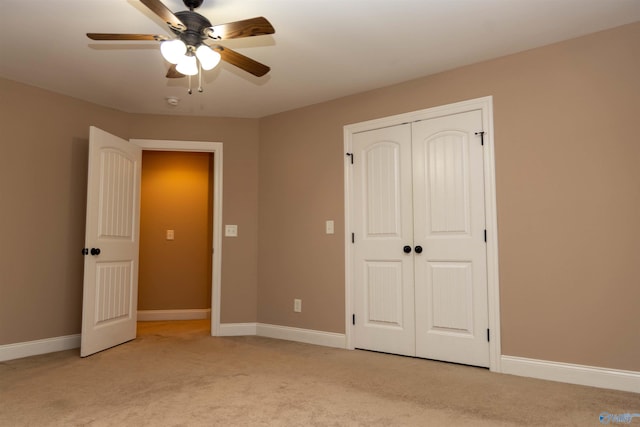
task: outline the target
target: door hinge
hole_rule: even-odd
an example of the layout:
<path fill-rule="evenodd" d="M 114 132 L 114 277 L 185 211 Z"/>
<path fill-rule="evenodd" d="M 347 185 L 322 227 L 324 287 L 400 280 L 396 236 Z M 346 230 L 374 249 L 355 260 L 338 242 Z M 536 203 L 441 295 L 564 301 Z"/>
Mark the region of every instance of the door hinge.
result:
<path fill-rule="evenodd" d="M 352 323 L 353 325 L 357 324 L 355 322 L 355 314 L 352 314 Z"/>
<path fill-rule="evenodd" d="M 490 342 L 490 329 L 487 329 L 487 341 Z"/>
<path fill-rule="evenodd" d="M 355 243 L 355 233 L 351 233 L 351 239 L 352 243 Z"/>
<path fill-rule="evenodd" d="M 484 242 L 487 242 L 487 231 L 488 230 L 484 229 Z"/>
<path fill-rule="evenodd" d="M 479 131 L 481 132 L 475 132 L 475 135 L 479 135 L 481 140 L 481 145 L 484 145 L 484 136 L 485 132 L 483 131 Z"/>
<path fill-rule="evenodd" d="M 354 154 L 352 153 L 345 153 L 347 154 L 345 155 L 350 157 L 350 163 L 353 164 L 354 164 Z"/>

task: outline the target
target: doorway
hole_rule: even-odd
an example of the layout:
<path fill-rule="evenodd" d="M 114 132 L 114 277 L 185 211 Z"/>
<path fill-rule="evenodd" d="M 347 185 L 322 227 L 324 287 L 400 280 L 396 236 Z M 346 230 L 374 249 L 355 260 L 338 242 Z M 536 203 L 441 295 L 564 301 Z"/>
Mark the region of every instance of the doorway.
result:
<path fill-rule="evenodd" d="M 500 343 L 497 268 L 497 223 L 495 213 L 495 188 L 491 97 L 478 99 L 351 125 L 345 127 L 345 222 L 347 346 L 477 365 L 499 370 Z M 471 345 L 478 358 L 466 360 L 467 344 Z"/>
<path fill-rule="evenodd" d="M 138 286 L 138 321 L 206 319 L 210 317 L 211 299 L 211 275 L 213 187 L 213 153 L 203 152 L 156 151 L 143 150 L 142 154 Z"/>
<path fill-rule="evenodd" d="M 222 202 L 223 152 L 222 143 L 217 142 L 184 141 L 162 140 L 153 140 L 133 139 L 129 141 L 139 146 L 145 151 L 160 151 L 206 153 L 212 156 L 212 211 L 210 228 L 211 232 L 209 241 L 211 242 L 211 270 L 210 279 L 211 317 L 210 321 L 211 327 L 211 336 L 220 335 L 221 279 L 222 233 Z"/>

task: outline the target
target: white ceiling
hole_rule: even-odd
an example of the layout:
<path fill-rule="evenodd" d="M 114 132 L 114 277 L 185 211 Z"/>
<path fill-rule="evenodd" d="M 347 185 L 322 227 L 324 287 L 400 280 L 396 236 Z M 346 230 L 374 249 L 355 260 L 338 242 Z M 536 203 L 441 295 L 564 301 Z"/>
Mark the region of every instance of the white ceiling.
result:
<path fill-rule="evenodd" d="M 187 79 L 165 79 L 168 64 L 161 58 L 158 42 L 95 42 L 85 36 L 86 32 L 171 34 L 161 20 L 137 0 L 0 0 L 0 76 L 128 112 L 233 117 L 260 117 L 404 81 L 640 20 L 640 0 L 206 0 L 198 11 L 215 25 L 258 16 L 265 16 L 277 30 L 273 35 L 225 41 L 221 43 L 270 66 L 272 71 L 260 79 L 225 63 L 204 75 L 204 93 L 187 94 Z M 187 9 L 181 0 L 162 0 L 174 12 Z M 181 99 L 178 107 L 169 106 L 164 100 L 171 95 Z"/>

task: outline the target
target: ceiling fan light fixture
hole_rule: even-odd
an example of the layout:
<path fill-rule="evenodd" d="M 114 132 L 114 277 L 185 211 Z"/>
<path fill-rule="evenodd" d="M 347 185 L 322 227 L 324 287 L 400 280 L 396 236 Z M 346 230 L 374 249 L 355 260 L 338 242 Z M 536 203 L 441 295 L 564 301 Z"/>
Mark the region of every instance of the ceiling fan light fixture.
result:
<path fill-rule="evenodd" d="M 196 54 L 197 58 L 200 62 L 203 69 L 206 70 L 211 70 L 219 63 L 221 59 L 221 55 L 217 52 L 208 46 L 201 44 L 196 50 Z"/>
<path fill-rule="evenodd" d="M 195 56 L 187 55 L 183 55 L 183 56 L 178 63 L 176 67 L 176 70 L 181 73 L 189 76 L 198 74 L 198 70 L 196 58 Z"/>
<path fill-rule="evenodd" d="M 274 34 L 275 30 L 269 21 L 261 16 L 214 26 L 206 17 L 194 11 L 205 0 L 183 0 L 183 3 L 190 9 L 174 13 L 160 0 L 139 0 L 152 12 L 169 26 L 169 30 L 173 33 L 172 37 L 154 34 L 87 33 L 87 37 L 92 40 L 117 41 L 123 40 L 138 41 L 151 41 L 160 42 L 161 54 L 166 61 L 172 64 L 166 74 L 166 78 L 177 78 L 187 76 L 199 75 L 199 88 L 201 92 L 202 70 L 211 70 L 222 60 L 247 72 L 257 77 L 261 77 L 270 71 L 269 67 L 229 48 L 218 45 L 212 46 L 205 45 L 212 40 L 225 40 Z"/>
<path fill-rule="evenodd" d="M 185 55 L 187 51 L 187 46 L 182 40 L 178 39 L 173 40 L 165 41 L 161 43 L 161 52 L 164 58 L 169 62 L 173 64 L 178 64 L 182 59 Z"/>

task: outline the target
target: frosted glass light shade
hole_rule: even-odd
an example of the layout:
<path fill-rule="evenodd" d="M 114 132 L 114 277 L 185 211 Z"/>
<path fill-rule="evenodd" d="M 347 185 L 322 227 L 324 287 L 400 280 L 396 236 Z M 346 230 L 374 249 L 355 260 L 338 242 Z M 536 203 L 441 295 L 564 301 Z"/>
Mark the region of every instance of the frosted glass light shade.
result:
<path fill-rule="evenodd" d="M 219 63 L 221 58 L 220 54 L 207 46 L 203 44 L 196 49 L 196 55 L 201 64 L 202 68 L 205 70 L 211 70 Z"/>
<path fill-rule="evenodd" d="M 161 43 L 161 52 L 164 58 L 169 62 L 173 64 L 178 64 L 185 54 L 187 50 L 185 43 L 178 39 L 174 39 L 176 40 L 165 41 Z"/>
<path fill-rule="evenodd" d="M 198 74 L 198 69 L 196 60 L 196 56 L 188 56 L 184 55 L 177 64 L 176 69 L 179 72 L 185 75 L 194 75 Z"/>

